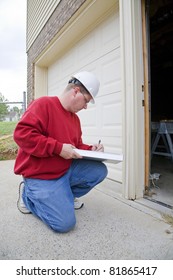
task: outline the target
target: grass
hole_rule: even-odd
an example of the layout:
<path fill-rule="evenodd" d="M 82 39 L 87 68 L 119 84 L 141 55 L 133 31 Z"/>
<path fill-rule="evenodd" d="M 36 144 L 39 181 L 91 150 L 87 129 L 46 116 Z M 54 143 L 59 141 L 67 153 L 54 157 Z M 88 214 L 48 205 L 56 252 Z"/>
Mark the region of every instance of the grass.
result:
<path fill-rule="evenodd" d="M 18 122 L 14 122 L 14 121 L 12 122 L 0 122 L 0 137 L 4 136 L 5 135 L 9 135 L 13 134 L 14 129 L 17 123 Z"/>
<path fill-rule="evenodd" d="M 0 160 L 6 160 L 15 159 L 17 151 L 18 148 L 16 143 L 14 142 L 13 137 L 13 132 L 15 127 L 17 123 L 18 122 L 0 122 Z"/>

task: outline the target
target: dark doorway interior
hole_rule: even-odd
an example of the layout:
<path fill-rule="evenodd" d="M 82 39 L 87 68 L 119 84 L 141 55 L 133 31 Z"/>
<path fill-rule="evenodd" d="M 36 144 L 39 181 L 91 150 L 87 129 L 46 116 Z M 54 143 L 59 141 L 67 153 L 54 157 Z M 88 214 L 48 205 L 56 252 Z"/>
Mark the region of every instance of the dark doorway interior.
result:
<path fill-rule="evenodd" d="M 151 79 L 151 121 L 159 121 L 163 119 L 173 119 L 173 0 L 164 0 L 160 1 L 155 0 L 151 1 L 150 16 L 150 45 Z"/>
<path fill-rule="evenodd" d="M 173 0 L 149 0 L 150 21 L 150 67 L 151 89 L 151 148 L 158 131 L 157 130 L 161 121 L 167 123 L 168 122 L 173 124 Z M 151 153 L 151 191 L 151 199 L 168 207 L 173 209 L 173 161 L 170 156 L 161 154 Z M 158 143 L 157 152 L 164 152 L 165 147 L 164 138 L 161 137 Z M 170 134 L 171 139 L 173 140 L 173 134 Z"/>

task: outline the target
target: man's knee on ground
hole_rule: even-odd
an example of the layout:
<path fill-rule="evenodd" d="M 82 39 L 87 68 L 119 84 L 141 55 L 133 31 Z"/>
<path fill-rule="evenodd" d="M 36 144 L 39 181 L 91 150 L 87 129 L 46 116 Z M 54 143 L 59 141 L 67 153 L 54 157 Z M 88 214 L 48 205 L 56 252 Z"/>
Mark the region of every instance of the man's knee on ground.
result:
<path fill-rule="evenodd" d="M 65 217 L 62 221 L 58 221 L 53 224 L 49 225 L 54 231 L 58 232 L 63 233 L 67 232 L 71 230 L 75 227 L 76 223 L 76 218 L 74 217 L 70 218 L 71 219 L 67 218 L 65 220 Z"/>

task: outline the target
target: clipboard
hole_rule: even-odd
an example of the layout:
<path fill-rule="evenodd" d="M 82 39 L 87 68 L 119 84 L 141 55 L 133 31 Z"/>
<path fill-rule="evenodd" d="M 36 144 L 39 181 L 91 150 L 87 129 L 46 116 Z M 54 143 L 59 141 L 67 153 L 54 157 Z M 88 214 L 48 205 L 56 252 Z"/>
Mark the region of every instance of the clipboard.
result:
<path fill-rule="evenodd" d="M 123 161 L 123 155 L 121 154 L 110 153 L 104 152 L 94 151 L 88 150 L 76 149 L 75 147 L 74 151 L 79 154 L 84 158 L 82 159 L 87 159 L 99 161 L 107 161 L 113 163 L 119 163 Z"/>

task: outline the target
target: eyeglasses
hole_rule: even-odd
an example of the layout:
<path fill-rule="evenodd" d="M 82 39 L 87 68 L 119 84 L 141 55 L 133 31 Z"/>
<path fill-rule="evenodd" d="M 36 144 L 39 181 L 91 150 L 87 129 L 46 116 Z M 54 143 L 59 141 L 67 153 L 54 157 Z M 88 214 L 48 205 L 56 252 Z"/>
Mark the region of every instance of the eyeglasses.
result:
<path fill-rule="evenodd" d="M 88 104 L 89 103 L 91 99 L 88 100 L 85 95 L 85 93 L 84 93 L 80 91 L 80 92 L 83 96 L 86 104 Z M 87 93 L 87 95 L 88 95 L 88 94 Z"/>

